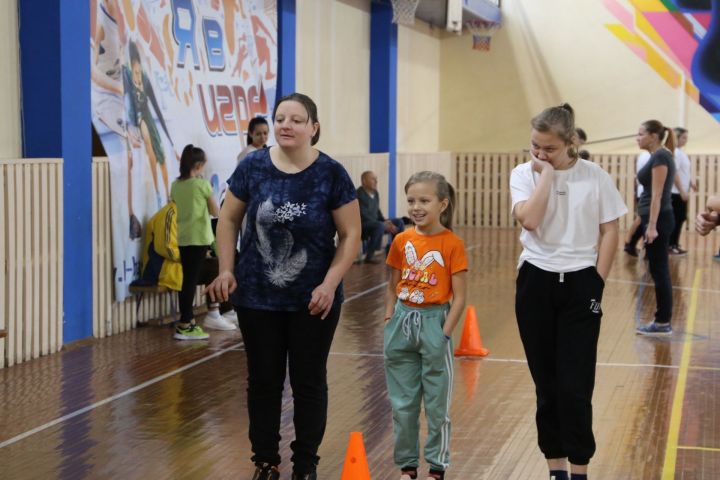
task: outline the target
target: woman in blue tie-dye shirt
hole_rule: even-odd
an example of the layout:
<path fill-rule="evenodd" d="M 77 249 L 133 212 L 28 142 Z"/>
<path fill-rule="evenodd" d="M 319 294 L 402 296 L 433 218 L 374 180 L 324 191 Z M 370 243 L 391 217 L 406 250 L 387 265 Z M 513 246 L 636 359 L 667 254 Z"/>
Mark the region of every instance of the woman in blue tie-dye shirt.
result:
<path fill-rule="evenodd" d="M 343 166 L 315 148 L 320 132 L 316 106 L 308 96 L 294 93 L 279 100 L 273 112 L 274 129 L 277 146 L 252 152 L 241 161 L 231 178 L 217 228 L 217 239 L 220 275 L 207 289 L 216 300 L 232 300 L 239 318 L 248 362 L 248 406 L 250 421 L 249 434 L 257 470 L 253 479 L 278 479 L 281 401 L 287 363 L 294 400 L 294 420 L 296 439 L 292 443 L 293 479 L 315 479 L 319 447 L 324 433 L 327 415 L 327 392 L 326 363 L 343 300 L 342 277 L 352 264 L 360 245 L 360 216 L 354 185 Z M 235 260 L 235 248 L 238 232 L 245 216 L 248 222 L 243 232 L 239 256 Z M 338 235 L 337 248 L 333 239 Z"/>

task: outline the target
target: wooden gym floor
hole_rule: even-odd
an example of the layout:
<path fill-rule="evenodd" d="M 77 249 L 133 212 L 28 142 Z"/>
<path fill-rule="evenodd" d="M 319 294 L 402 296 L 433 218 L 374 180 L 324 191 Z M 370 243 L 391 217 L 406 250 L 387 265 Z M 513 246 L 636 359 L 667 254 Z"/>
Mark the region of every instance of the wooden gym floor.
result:
<path fill-rule="evenodd" d="M 104 339 L 83 342 L 57 354 L 0 371 L 0 479 L 226 479 L 250 479 L 252 469 L 248 439 L 245 398 L 245 362 L 240 333 L 212 333 L 210 342 L 185 343 L 174 341 L 168 328 L 148 327 Z M 684 234 L 687 257 L 670 259 L 674 290 L 674 335 L 667 340 L 635 336 L 635 323 L 653 317 L 654 294 L 644 262 L 619 252 L 605 290 L 594 405 L 598 450 L 590 466 L 591 479 L 720 479 L 720 344 L 714 336 L 720 337 L 720 265 L 710 258 L 717 250 L 717 239 Z M 545 461 L 536 446 L 533 388 L 518 335 L 513 311 L 515 264 L 520 250 L 516 230 L 458 230 L 468 246 L 470 262 L 469 303 L 476 305 L 483 342 L 492 354 L 484 359 L 456 359 L 450 479 L 546 479 Z M 373 479 L 398 479 L 392 460 L 392 425 L 382 366 L 382 326 L 385 267 L 381 265 L 354 265 L 346 278 L 346 303 L 329 362 L 330 404 L 328 428 L 320 453 L 319 479 L 340 479 L 349 432 L 362 431 Z M 289 478 L 289 443 L 293 434 L 290 396 L 286 396 L 283 418 L 283 478 Z M 454 335 L 458 343 L 461 326 Z"/>

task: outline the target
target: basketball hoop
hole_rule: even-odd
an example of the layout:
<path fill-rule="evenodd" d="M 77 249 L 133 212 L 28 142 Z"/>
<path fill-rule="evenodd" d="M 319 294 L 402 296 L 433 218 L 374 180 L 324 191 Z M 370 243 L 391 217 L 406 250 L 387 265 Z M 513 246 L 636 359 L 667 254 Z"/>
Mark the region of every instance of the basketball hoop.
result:
<path fill-rule="evenodd" d="M 420 0 L 392 0 L 393 15 L 392 22 L 396 24 L 409 25 L 414 25 L 415 13 Z"/>
<path fill-rule="evenodd" d="M 490 51 L 491 47 L 491 41 L 493 36 L 500 26 L 500 23 L 492 22 L 481 20 L 473 20 L 475 21 L 470 21 L 465 24 L 466 28 L 471 32 L 473 39 L 473 49 L 481 51 Z"/>

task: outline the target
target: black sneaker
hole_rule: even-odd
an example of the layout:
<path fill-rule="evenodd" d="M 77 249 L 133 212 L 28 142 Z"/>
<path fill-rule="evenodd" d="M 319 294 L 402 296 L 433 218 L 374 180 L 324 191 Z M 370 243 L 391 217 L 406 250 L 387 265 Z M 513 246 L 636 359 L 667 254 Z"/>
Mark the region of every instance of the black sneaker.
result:
<path fill-rule="evenodd" d="M 251 480 L 280 480 L 280 473 L 277 466 L 274 466 L 267 463 L 256 463 L 256 469 L 253 476 Z"/>
<path fill-rule="evenodd" d="M 627 243 L 624 246 L 624 252 L 634 257 L 638 257 L 638 252 L 635 246 Z"/>
<path fill-rule="evenodd" d="M 295 472 L 293 472 L 292 476 L 292 480 L 317 480 L 317 475 L 316 471 L 312 471 L 314 472 L 303 474 L 299 474 Z"/>
<path fill-rule="evenodd" d="M 687 253 L 687 251 L 683 249 L 678 246 L 672 246 L 674 247 L 670 247 L 669 252 L 670 255 L 679 256 L 685 256 Z"/>
<path fill-rule="evenodd" d="M 417 467 L 404 467 L 401 469 L 401 473 L 400 480 L 416 480 L 417 478 L 418 473 L 417 471 Z"/>

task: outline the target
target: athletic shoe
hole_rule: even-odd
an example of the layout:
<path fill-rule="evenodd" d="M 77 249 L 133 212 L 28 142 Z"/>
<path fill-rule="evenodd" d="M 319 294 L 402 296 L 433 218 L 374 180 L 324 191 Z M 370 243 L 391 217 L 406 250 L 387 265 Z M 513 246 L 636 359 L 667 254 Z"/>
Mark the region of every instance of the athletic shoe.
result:
<path fill-rule="evenodd" d="M 237 315 L 237 314 L 234 310 L 230 310 L 222 314 L 222 317 L 227 321 L 231 323 L 237 327 L 239 327 L 239 321 Z"/>
<path fill-rule="evenodd" d="M 417 468 L 415 467 L 406 467 L 401 469 L 401 473 L 400 480 L 413 480 L 417 479 Z"/>
<path fill-rule="evenodd" d="M 256 469 L 253 476 L 251 480 L 280 480 L 280 473 L 277 466 L 272 466 L 266 463 L 256 463 Z"/>
<path fill-rule="evenodd" d="M 670 247 L 669 252 L 669 254 L 676 256 L 683 256 L 687 254 L 687 251 L 682 249 L 678 246 L 673 246 L 675 247 Z"/>
<path fill-rule="evenodd" d="M 431 469 L 428 474 L 427 479 L 428 480 L 444 480 L 444 471 L 442 471 Z"/>
<path fill-rule="evenodd" d="M 203 325 L 205 328 L 217 330 L 223 330 L 228 331 L 237 329 L 236 325 L 229 321 L 221 315 L 220 316 L 219 310 L 210 310 L 205 317 L 203 321 Z"/>
<path fill-rule="evenodd" d="M 182 340 L 204 340 L 209 338 L 209 335 L 203 331 L 201 327 L 195 324 L 191 324 L 186 328 L 181 328 L 180 326 L 176 326 L 174 336 L 175 339 Z"/>
<path fill-rule="evenodd" d="M 314 470 L 313 472 L 304 474 L 299 474 L 295 472 L 293 472 L 291 479 L 292 480 L 317 480 L 317 474 Z"/>
<path fill-rule="evenodd" d="M 130 240 L 137 239 L 141 237 L 142 227 L 139 221 L 135 215 L 131 213 L 129 221 L 130 225 L 129 226 L 129 236 Z"/>
<path fill-rule="evenodd" d="M 624 246 L 624 252 L 634 257 L 638 257 L 638 252 L 635 246 L 627 243 Z"/>
<path fill-rule="evenodd" d="M 651 336 L 667 336 L 672 335 L 672 326 L 668 323 L 661 324 L 653 321 L 653 322 L 637 327 L 636 332 L 637 334 Z"/>

